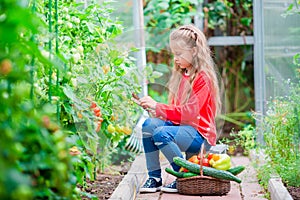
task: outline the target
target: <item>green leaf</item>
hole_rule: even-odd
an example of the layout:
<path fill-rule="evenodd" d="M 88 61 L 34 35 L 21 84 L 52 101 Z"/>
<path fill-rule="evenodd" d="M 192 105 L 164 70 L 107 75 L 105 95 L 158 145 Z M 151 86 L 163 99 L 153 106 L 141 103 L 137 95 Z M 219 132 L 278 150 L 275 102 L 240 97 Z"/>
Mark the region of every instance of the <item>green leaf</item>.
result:
<path fill-rule="evenodd" d="M 203 3 L 203 0 L 189 0 L 190 3 L 196 5 L 196 6 L 200 4 L 201 3 Z"/>
<path fill-rule="evenodd" d="M 90 33 L 93 34 L 95 31 L 95 27 L 93 23 L 87 22 L 86 23 L 87 27 Z"/>
<path fill-rule="evenodd" d="M 156 79 L 157 78 L 161 77 L 163 74 L 163 73 L 156 71 L 155 70 L 152 74 L 152 78 Z"/>
<path fill-rule="evenodd" d="M 149 77 L 148 79 L 150 83 L 154 83 L 155 81 L 156 80 L 152 77 Z"/>
<path fill-rule="evenodd" d="M 161 2 L 157 4 L 157 8 L 160 9 L 167 10 L 169 7 L 169 3 L 167 2 Z"/>
<path fill-rule="evenodd" d="M 298 66 L 300 66 L 300 54 L 299 53 L 297 54 L 293 57 L 293 63 Z"/>
<path fill-rule="evenodd" d="M 114 59 L 113 62 L 114 65 L 118 66 L 123 63 L 124 59 L 125 58 L 119 57 L 118 57 Z"/>
<path fill-rule="evenodd" d="M 245 18 L 241 18 L 241 23 L 244 25 L 249 27 L 251 25 L 252 19 L 253 18 L 247 18 L 243 17 Z"/>
<path fill-rule="evenodd" d="M 119 76 L 124 76 L 125 74 L 125 70 L 120 67 L 116 68 L 116 75 Z"/>
<path fill-rule="evenodd" d="M 63 86 L 63 91 L 65 95 L 69 98 L 76 108 L 80 110 L 84 110 L 87 106 L 87 104 L 82 101 L 78 98 L 71 87 L 67 85 Z"/>

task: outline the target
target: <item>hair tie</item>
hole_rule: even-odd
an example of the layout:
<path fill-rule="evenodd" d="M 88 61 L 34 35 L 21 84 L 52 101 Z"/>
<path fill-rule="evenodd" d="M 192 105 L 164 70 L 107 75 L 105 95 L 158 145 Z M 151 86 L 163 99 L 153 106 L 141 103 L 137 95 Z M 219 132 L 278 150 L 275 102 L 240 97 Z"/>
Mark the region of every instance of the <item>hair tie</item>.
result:
<path fill-rule="evenodd" d="M 183 27 L 178 30 L 185 30 L 190 31 L 193 35 L 194 33 L 194 37 L 196 38 L 192 38 L 196 41 L 197 41 L 198 37 L 197 33 L 191 29 L 184 27 Z"/>

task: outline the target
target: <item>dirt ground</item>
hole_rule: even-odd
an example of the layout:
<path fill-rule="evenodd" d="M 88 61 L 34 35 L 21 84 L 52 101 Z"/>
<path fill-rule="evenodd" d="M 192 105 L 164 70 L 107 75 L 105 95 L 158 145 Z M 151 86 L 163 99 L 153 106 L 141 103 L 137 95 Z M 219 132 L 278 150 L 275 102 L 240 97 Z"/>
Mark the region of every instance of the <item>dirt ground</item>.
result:
<path fill-rule="evenodd" d="M 131 164 L 129 161 L 128 163 L 124 163 L 118 166 L 114 165 L 106 169 L 104 173 L 99 173 L 95 181 L 87 181 L 87 186 L 84 191 L 92 195 L 98 197 L 96 198 L 100 200 L 109 199 L 114 191 L 127 173 L 129 171 Z M 82 197 L 83 200 L 92 199 L 89 197 Z"/>
<path fill-rule="evenodd" d="M 300 187 L 294 187 L 288 186 L 287 189 L 294 200 L 300 200 Z"/>
<path fill-rule="evenodd" d="M 87 183 L 88 186 L 85 191 L 97 197 L 97 199 L 103 200 L 105 199 L 109 199 L 115 189 L 122 180 L 124 176 L 125 175 L 119 175 L 103 174 L 99 174 L 96 181 L 90 182 Z M 91 198 L 85 197 L 81 198 L 84 199 L 89 199 Z"/>

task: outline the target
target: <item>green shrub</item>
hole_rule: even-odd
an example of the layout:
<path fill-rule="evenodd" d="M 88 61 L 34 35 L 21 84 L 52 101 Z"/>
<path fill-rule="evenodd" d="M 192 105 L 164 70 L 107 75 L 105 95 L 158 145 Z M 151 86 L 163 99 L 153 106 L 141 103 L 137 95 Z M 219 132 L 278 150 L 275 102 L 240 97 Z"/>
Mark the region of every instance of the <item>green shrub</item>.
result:
<path fill-rule="evenodd" d="M 268 108 L 267 115 L 263 118 L 262 129 L 265 143 L 264 150 L 268 159 L 266 164 L 262 166 L 259 172 L 265 176 L 270 177 L 270 173 L 266 173 L 265 168 L 272 168 L 274 173 L 278 174 L 286 185 L 300 187 L 300 167 L 299 169 L 300 161 L 300 122 L 299 118 L 300 114 L 300 73 L 299 52 L 293 57 L 293 62 L 296 67 L 296 80 L 288 80 L 287 84 L 290 88 L 286 88 L 288 92 L 287 96 L 274 98 L 271 102 L 268 103 Z M 300 14 L 299 9 L 300 1 L 293 1 L 282 15 L 284 17 L 291 15 Z M 267 185 L 268 179 L 262 177 L 261 175 L 262 185 Z"/>
<path fill-rule="evenodd" d="M 32 39 L 39 32 L 38 28 L 46 27 L 44 23 L 26 7 L 25 2 L 6 0 L 0 3 L 0 109 L 0 199 L 72 199 L 73 197 L 76 180 L 72 173 L 72 166 L 65 141 L 66 133 L 59 125 L 52 111 L 55 106 L 39 101 L 34 101 L 34 85 L 32 73 L 32 66 L 34 58 L 44 65 L 48 65 L 51 62 L 42 57 L 39 49 Z"/>
<path fill-rule="evenodd" d="M 300 125 L 299 121 L 300 111 L 300 83 L 299 81 L 294 84 L 290 83 L 290 95 L 283 97 L 278 97 L 268 104 L 268 109 L 267 114 L 264 118 L 262 125 L 262 128 L 265 144 L 263 148 L 266 155 L 269 159 L 266 165 L 276 170 L 275 172 L 279 175 L 286 184 L 292 186 L 300 186 L 300 172 L 299 168 L 300 158 L 300 152 L 299 148 L 300 140 Z"/>
<path fill-rule="evenodd" d="M 237 148 L 240 147 L 242 148 L 243 152 L 244 155 L 248 155 L 250 150 L 255 149 L 256 147 L 256 132 L 255 128 L 251 125 L 250 124 L 245 126 L 241 130 L 237 131 L 232 130 L 230 133 L 230 137 L 224 138 L 220 141 L 228 145 L 229 145 L 229 154 L 234 154 Z"/>

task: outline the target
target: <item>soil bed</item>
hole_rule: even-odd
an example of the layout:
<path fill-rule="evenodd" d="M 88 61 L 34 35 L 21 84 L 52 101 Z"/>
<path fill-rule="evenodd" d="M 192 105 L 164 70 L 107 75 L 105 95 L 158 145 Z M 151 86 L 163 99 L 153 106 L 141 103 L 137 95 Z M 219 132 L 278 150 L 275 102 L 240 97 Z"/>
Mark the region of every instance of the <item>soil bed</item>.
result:
<path fill-rule="evenodd" d="M 97 197 L 97 199 L 101 200 L 108 199 L 110 198 L 112 194 L 129 170 L 131 163 L 129 162 L 118 166 L 114 165 L 107 168 L 104 173 L 101 173 L 97 174 L 97 177 L 95 181 L 93 181 L 87 180 L 86 187 L 83 191 Z M 86 200 L 91 198 L 84 196 L 86 197 L 82 197 L 82 199 Z M 82 187 L 81 190 L 83 190 Z"/>
<path fill-rule="evenodd" d="M 99 174 L 98 176 L 97 174 L 97 179 L 94 181 L 87 181 L 87 188 L 85 189 L 85 193 L 86 192 L 97 197 L 97 199 L 109 199 L 115 189 L 121 181 L 123 177 L 123 175 L 117 175 L 103 174 Z M 86 197 L 82 197 L 82 199 L 91 199 L 87 197 Z"/>
<path fill-rule="evenodd" d="M 300 187 L 296 187 L 288 186 L 287 189 L 291 196 L 292 196 L 293 200 L 300 200 Z"/>

